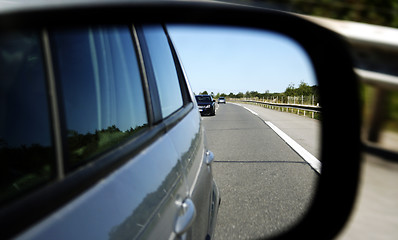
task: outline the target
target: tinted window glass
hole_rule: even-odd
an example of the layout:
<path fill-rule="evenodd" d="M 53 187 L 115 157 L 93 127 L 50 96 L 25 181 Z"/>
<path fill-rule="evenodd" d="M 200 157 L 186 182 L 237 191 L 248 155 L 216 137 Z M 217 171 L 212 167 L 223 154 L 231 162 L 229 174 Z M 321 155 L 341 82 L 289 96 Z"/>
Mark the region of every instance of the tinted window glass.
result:
<path fill-rule="evenodd" d="M 0 35 L 0 154 L 0 176 L 1 180 L 0 193 L 0 202 L 2 203 L 28 191 L 48 181 L 54 177 L 54 167 L 52 163 L 54 159 L 54 150 L 52 146 L 51 129 L 43 61 L 39 36 L 37 32 L 15 32 Z"/>
<path fill-rule="evenodd" d="M 196 100 L 199 102 L 210 102 L 212 101 L 210 96 L 195 96 Z"/>
<path fill-rule="evenodd" d="M 61 82 L 68 135 L 69 163 L 73 165 L 80 164 L 90 158 L 122 142 L 141 129 L 147 124 L 146 108 L 143 93 L 141 79 L 131 35 L 128 27 L 91 27 L 83 29 L 77 29 L 59 30 L 51 32 L 51 42 L 56 76 Z"/>
<path fill-rule="evenodd" d="M 169 44 L 164 31 L 160 25 L 151 25 L 142 27 L 148 48 L 158 89 L 162 113 L 163 117 L 166 117 L 178 109 L 183 106 L 183 101 L 180 88 L 179 81 Z"/>

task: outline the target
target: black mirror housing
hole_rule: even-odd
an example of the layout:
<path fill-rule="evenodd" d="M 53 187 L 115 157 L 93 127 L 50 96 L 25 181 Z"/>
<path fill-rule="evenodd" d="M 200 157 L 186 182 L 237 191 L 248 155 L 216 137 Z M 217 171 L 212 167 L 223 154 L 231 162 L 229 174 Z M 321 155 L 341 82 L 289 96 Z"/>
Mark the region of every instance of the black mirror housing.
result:
<path fill-rule="evenodd" d="M 355 199 L 358 184 L 360 155 L 359 151 L 360 147 L 359 129 L 360 125 L 357 80 L 353 70 L 353 66 L 347 44 L 343 38 L 335 33 L 294 14 L 252 7 L 230 4 L 199 2 L 169 2 L 165 1 L 153 2 L 116 2 L 111 1 L 89 4 L 57 4 L 46 6 L 33 6 L 18 10 L 4 10 L 0 15 L 0 31 L 11 31 L 17 29 L 40 29 L 66 27 L 72 27 L 84 25 L 102 24 L 165 23 L 214 24 L 270 30 L 287 36 L 293 39 L 305 49 L 311 59 L 319 85 L 321 99 L 322 113 L 321 151 L 322 171 L 313 203 L 301 220 L 291 229 L 276 238 L 292 238 L 296 239 L 307 238 L 312 235 L 320 239 L 330 239 L 336 236 L 348 219 Z M 25 207 L 21 208 L 22 203 L 0 210 L 0 221 L 8 237 L 13 236 L 66 202 L 64 195 L 56 196 L 48 192 L 38 196 Z M 341 96 L 350 106 L 342 108 L 336 103 L 336 96 Z M 77 187 L 74 192 L 84 191 L 84 187 Z M 87 182 L 81 185 L 86 187 L 91 184 Z M 34 216 L 25 220 L 24 215 Z"/>

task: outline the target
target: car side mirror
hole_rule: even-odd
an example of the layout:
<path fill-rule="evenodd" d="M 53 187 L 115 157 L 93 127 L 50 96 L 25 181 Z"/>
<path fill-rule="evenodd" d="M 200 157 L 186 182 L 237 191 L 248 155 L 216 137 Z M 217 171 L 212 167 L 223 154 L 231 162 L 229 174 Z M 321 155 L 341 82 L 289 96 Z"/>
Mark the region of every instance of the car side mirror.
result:
<path fill-rule="evenodd" d="M 165 1 L 155 2 L 135 2 L 117 3 L 101 1 L 92 5 L 75 3 L 63 5 L 56 4 L 47 6 L 39 5 L 21 10 L 15 9 L 4 10 L 0 17 L 0 32 L 7 32 L 29 29 L 37 30 L 41 33 L 40 37 L 47 46 L 43 46 L 47 59 L 50 54 L 48 29 L 54 29 L 98 25 L 125 25 L 131 26 L 135 23 L 146 24 L 160 23 L 165 24 L 202 24 L 270 31 L 293 39 L 306 53 L 311 61 L 314 72 L 319 85 L 320 103 L 322 107 L 322 121 L 320 143 L 320 160 L 322 164 L 321 171 L 313 200 L 310 206 L 297 223 L 276 237 L 277 239 L 292 238 L 298 239 L 307 238 L 311 234 L 320 239 L 332 239 L 341 230 L 348 218 L 354 202 L 358 183 L 360 156 L 360 125 L 357 81 L 347 44 L 342 37 L 327 29 L 297 15 L 265 9 L 231 4 L 204 2 L 169 2 Z M 86 176 L 84 181 L 75 181 L 66 186 L 67 191 L 61 192 L 59 196 L 44 191 L 44 196 L 33 196 L 29 204 L 21 203 L 13 208 L 1 209 L 0 223 L 6 231 L 7 238 L 13 237 L 35 223 L 53 210 L 65 204 L 64 196 L 68 197 L 83 191 L 94 183 Z M 336 95 L 350 104 L 349 108 L 336 104 Z M 50 71 L 45 73 L 48 78 L 54 78 L 54 73 Z M 103 176 L 106 171 L 104 170 L 95 176 Z M 135 33 L 132 26 L 131 35 L 136 38 Z M 178 59 L 178 54 L 173 51 L 173 57 Z M 180 71 L 178 75 L 185 76 L 185 72 Z M 186 98 L 196 98 L 193 96 L 182 96 Z M 143 56 L 137 56 L 140 62 Z M 39 209 L 48 209 L 41 213 Z M 334 224 L 329 224 L 332 218 Z"/>

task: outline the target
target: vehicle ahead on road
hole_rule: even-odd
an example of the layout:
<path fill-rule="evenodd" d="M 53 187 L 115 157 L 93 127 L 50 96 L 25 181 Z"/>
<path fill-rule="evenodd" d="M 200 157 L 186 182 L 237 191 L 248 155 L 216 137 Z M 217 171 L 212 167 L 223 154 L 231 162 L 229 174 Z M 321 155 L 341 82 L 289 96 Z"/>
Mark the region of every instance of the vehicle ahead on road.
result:
<path fill-rule="evenodd" d="M 225 98 L 223 97 L 219 97 L 218 100 L 218 104 L 222 103 L 225 104 L 226 102 Z"/>
<path fill-rule="evenodd" d="M 210 239 L 213 235 L 220 200 L 218 189 L 213 179 L 211 164 L 214 157 L 205 144 L 204 129 L 190 88 L 165 26 L 158 24 L 133 24 L 127 21 L 124 25 L 87 25 L 30 29 L 18 29 L 0 34 L 0 87 L 2 95 L 0 133 L 1 184 L 0 188 L 1 238 L 6 239 L 18 236 L 25 239 L 135 239 L 139 238 L 160 239 Z M 43 14 L 52 12 L 47 7 Z"/>
<path fill-rule="evenodd" d="M 202 115 L 209 115 L 214 116 L 216 111 L 215 100 L 214 101 L 211 95 L 197 95 L 195 96 L 197 103 L 198 107 L 201 114 Z"/>

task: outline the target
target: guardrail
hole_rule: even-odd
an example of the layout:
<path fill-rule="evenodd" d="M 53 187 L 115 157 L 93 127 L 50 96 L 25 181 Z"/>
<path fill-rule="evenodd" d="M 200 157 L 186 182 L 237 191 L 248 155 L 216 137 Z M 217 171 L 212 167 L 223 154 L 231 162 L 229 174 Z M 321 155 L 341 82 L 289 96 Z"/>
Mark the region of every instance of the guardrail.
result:
<path fill-rule="evenodd" d="M 297 109 L 297 114 L 300 115 L 300 111 L 302 111 L 303 115 L 306 116 L 306 112 L 310 112 L 311 114 L 311 118 L 315 118 L 315 113 L 320 113 L 322 109 L 320 106 L 307 105 L 295 104 L 275 103 L 262 101 L 248 100 L 239 100 L 237 101 L 244 102 L 253 103 L 261 105 L 264 105 L 271 109 L 278 108 L 283 112 L 285 108 L 287 113 L 288 111 L 289 113 L 289 108 L 293 114 L 295 108 L 296 111 Z"/>

